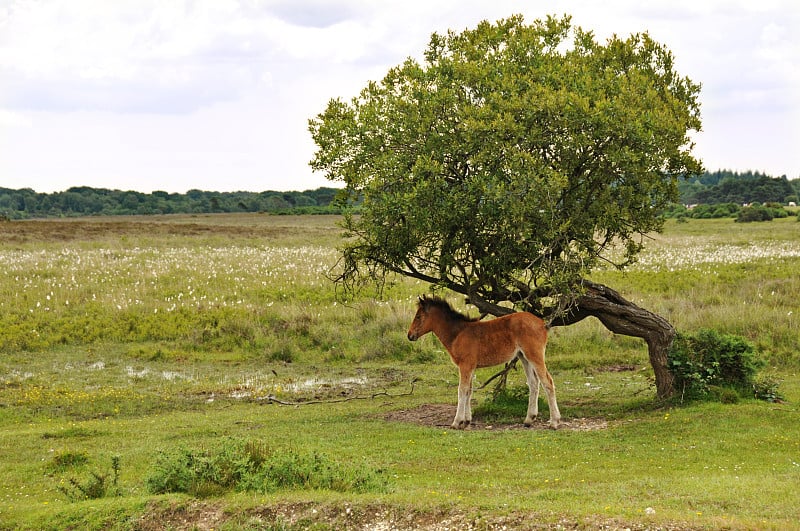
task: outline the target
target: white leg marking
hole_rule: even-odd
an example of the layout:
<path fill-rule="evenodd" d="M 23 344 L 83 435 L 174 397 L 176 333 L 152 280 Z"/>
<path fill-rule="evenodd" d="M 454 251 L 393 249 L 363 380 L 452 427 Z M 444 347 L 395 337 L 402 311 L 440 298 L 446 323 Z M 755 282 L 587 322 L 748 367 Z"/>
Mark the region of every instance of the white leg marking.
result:
<path fill-rule="evenodd" d="M 467 372 L 460 372 L 460 378 L 458 390 L 458 404 L 455 418 L 453 422 L 452 427 L 456 429 L 465 429 L 471 422 L 471 406 L 472 380 L 474 370 Z"/>
<path fill-rule="evenodd" d="M 538 415 L 538 399 L 540 382 L 532 364 L 522 355 L 518 357 L 522 363 L 525 372 L 527 384 L 529 388 L 529 401 L 527 413 L 524 423 L 527 427 L 533 424 L 534 420 Z"/>

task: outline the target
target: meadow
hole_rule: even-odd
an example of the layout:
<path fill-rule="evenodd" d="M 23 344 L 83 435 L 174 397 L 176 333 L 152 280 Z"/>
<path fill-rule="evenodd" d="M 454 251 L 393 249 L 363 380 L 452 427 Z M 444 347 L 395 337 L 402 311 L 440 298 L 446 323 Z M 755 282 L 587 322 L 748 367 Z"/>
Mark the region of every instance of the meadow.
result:
<path fill-rule="evenodd" d="M 540 424 L 523 429 L 526 390 L 520 370 L 510 374 L 506 401 L 493 401 L 490 387 L 474 393 L 475 425 L 467 431 L 449 430 L 456 403 L 457 373 L 434 336 L 411 343 L 405 337 L 418 295 L 429 291 L 425 284 L 398 278 L 380 294 L 370 290 L 344 301 L 329 278 L 336 271 L 340 233 L 335 216 L 245 215 L 151 216 L 0 222 L 0 529 L 540 529 L 800 529 L 797 491 L 800 477 L 800 225 L 794 217 L 741 225 L 729 219 L 668 222 L 664 233 L 649 237 L 639 263 L 625 271 L 596 271 L 592 277 L 671 321 L 681 332 L 709 328 L 746 337 L 765 361 L 764 376 L 780 382 L 780 403 L 744 398 L 734 402 L 657 403 L 644 342 L 610 333 L 593 319 L 551 331 L 548 356 L 566 426 L 549 431 L 545 401 Z M 482 369 L 475 384 L 485 382 L 496 370 Z M 475 314 L 457 297 L 448 297 L 461 310 Z"/>

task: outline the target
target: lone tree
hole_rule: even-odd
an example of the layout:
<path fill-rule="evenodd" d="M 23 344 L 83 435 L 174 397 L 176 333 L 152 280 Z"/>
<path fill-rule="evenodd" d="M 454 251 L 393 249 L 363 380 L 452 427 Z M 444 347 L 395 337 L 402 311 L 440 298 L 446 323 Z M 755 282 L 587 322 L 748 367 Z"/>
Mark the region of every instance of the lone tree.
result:
<path fill-rule="evenodd" d="M 690 131 L 700 131 L 699 85 L 675 72 L 671 52 L 644 33 L 598 43 L 592 33 L 572 26 L 570 17 L 549 18 L 526 25 L 521 15 L 492 23 L 483 21 L 473 30 L 432 35 L 422 63 L 410 58 L 390 71 L 381 82 L 371 82 L 349 102 L 333 98 L 324 111 L 308 123 L 318 148 L 310 164 L 333 181 L 343 181 L 346 201 L 363 200 L 359 216 L 345 216 L 344 225 L 349 236 L 343 248 L 340 282 L 348 289 L 366 281 L 383 282 L 391 273 L 419 279 L 461 294 L 482 312 L 496 316 L 524 309 L 545 318 L 550 326 L 568 325 L 594 315 L 612 332 L 646 339 L 659 398 L 671 396 L 673 379 L 665 361 L 676 330 L 663 318 L 628 301 L 614 290 L 585 278 L 601 263 L 623 268 L 634 261 L 646 234 L 662 229 L 661 209 L 678 198 L 677 178 L 702 173 L 701 163 L 692 156 Z"/>

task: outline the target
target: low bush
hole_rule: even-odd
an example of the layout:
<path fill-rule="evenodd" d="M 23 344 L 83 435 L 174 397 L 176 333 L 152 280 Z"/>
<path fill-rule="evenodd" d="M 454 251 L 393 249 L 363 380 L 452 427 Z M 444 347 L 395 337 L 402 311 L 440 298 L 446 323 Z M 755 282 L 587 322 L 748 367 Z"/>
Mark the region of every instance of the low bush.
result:
<path fill-rule="evenodd" d="M 62 472 L 85 465 L 89 462 L 89 455 L 85 452 L 61 451 L 54 454 L 51 461 L 46 467 L 47 471 L 51 473 L 57 473 Z"/>
<path fill-rule="evenodd" d="M 778 390 L 781 380 L 774 376 L 768 374 L 766 375 L 759 375 L 754 381 L 752 386 L 755 398 L 769 402 L 782 402 L 784 397 Z"/>
<path fill-rule="evenodd" d="M 388 484 L 384 474 L 367 466 L 345 465 L 331 460 L 323 454 L 317 453 L 304 454 L 288 450 L 274 450 L 259 441 L 247 441 L 228 439 L 219 449 L 213 452 L 198 450 L 179 449 L 162 453 L 153 466 L 147 480 L 148 491 L 154 494 L 173 492 L 186 493 L 196 497 L 220 495 L 228 491 L 272 492 L 285 489 L 318 489 L 345 492 L 386 492 Z"/>
<path fill-rule="evenodd" d="M 736 401 L 730 391 L 732 390 L 743 396 L 752 396 L 757 373 L 764 363 L 757 357 L 754 347 L 740 336 L 721 334 L 713 330 L 703 329 L 694 334 L 678 334 L 675 339 L 668 354 L 668 367 L 675 378 L 674 385 L 680 400 L 707 399 L 715 399 L 728 403 Z"/>
<path fill-rule="evenodd" d="M 114 496 L 123 495 L 119 486 L 120 460 L 120 456 L 113 456 L 111 459 L 111 472 L 104 473 L 92 470 L 85 482 L 73 477 L 68 479 L 68 481 L 57 486 L 57 489 L 70 501 L 74 502 L 86 500 L 91 500 Z"/>
<path fill-rule="evenodd" d="M 742 223 L 745 222 L 772 221 L 773 217 L 772 212 L 763 206 L 755 205 L 753 206 L 743 208 L 737 215 L 736 222 Z"/>
<path fill-rule="evenodd" d="M 779 204 L 773 203 L 769 203 L 766 205 L 760 205 L 756 204 L 746 207 L 739 211 L 735 222 L 747 222 L 770 221 L 776 218 L 783 218 L 788 217 L 789 213 Z"/>

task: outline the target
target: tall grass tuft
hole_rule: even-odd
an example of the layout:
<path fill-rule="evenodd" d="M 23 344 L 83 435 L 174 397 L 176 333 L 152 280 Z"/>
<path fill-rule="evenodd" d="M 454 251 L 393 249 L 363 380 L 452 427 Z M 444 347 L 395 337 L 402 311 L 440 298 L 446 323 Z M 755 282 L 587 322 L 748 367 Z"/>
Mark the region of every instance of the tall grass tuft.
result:
<path fill-rule="evenodd" d="M 121 459 L 119 455 L 111 456 L 111 472 L 104 473 L 93 470 L 89 471 L 89 475 L 87 479 L 83 481 L 71 476 L 68 481 L 57 486 L 57 490 L 63 494 L 68 500 L 74 502 L 78 501 L 99 499 L 106 497 L 123 495 L 119 485 L 120 463 Z"/>

